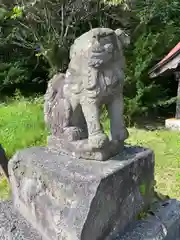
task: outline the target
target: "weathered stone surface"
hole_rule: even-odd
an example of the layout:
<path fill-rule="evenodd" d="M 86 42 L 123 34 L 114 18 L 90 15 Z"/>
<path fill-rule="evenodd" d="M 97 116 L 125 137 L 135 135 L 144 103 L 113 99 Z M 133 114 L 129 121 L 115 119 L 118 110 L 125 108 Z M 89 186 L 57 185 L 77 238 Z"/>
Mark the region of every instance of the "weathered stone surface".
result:
<path fill-rule="evenodd" d="M 49 240 L 60 240 L 65 239 L 80 240 L 104 240 L 107 235 L 112 231 L 123 230 L 127 224 L 136 218 L 137 214 L 151 202 L 152 186 L 154 178 L 154 156 L 152 151 L 133 147 L 126 147 L 124 152 L 110 160 L 103 162 L 84 160 L 80 160 L 61 155 L 56 152 L 52 152 L 46 147 L 27 149 L 19 152 L 10 160 L 9 165 L 10 180 L 12 185 L 13 198 L 15 207 L 40 231 L 43 236 L 47 236 Z"/>
<path fill-rule="evenodd" d="M 85 33 L 75 40 L 70 50 L 70 62 L 66 74 L 60 73 L 56 75 L 49 81 L 47 91 L 45 95 L 45 102 L 44 107 L 45 121 L 50 128 L 51 134 L 53 138 L 57 138 L 56 142 L 60 139 L 62 143 L 61 146 L 71 156 L 72 150 L 83 158 L 87 158 L 95 160 L 107 160 L 109 155 L 113 156 L 117 154 L 117 147 L 118 143 L 124 145 L 124 141 L 128 136 L 128 132 L 125 126 L 123 112 L 124 112 L 123 89 L 124 82 L 125 60 L 123 52 L 125 45 L 129 43 L 129 38 L 125 32 L 120 29 L 114 30 L 107 28 L 95 28 Z M 110 123 L 110 137 L 106 136 L 103 128 L 100 122 L 101 110 L 101 106 L 105 106 L 109 115 Z M 107 155 L 105 149 L 108 144 L 112 146 L 109 150 Z M 99 159 L 99 152 L 101 156 Z"/>
<path fill-rule="evenodd" d="M 49 136 L 47 142 L 48 140 L 48 147 L 52 149 L 53 150 L 59 151 L 59 153 L 67 155 L 71 157 L 76 157 L 76 158 L 99 161 L 104 161 L 116 155 L 120 152 L 122 152 L 124 148 L 124 141 L 120 142 L 121 141 L 111 141 L 106 143 L 103 147 L 99 149 L 99 148 L 96 149 L 92 147 L 88 144 L 88 140 L 84 140 L 74 141 L 68 142 L 63 139 L 59 139 L 59 138 L 53 136 Z"/>
<path fill-rule="evenodd" d="M 11 201 L 1 201 L 0 204 L 0 239 L 3 240 L 42 240 L 42 237 L 37 233 L 35 229 L 33 229 L 31 225 L 19 214 L 17 213 L 13 210 L 13 206 Z"/>
<path fill-rule="evenodd" d="M 179 240 L 180 238 L 180 202 L 172 199 L 165 202 L 164 202 L 156 212 L 152 215 L 148 217 L 145 220 L 137 221 L 136 225 L 131 227 L 131 230 L 127 231 L 122 237 L 119 233 L 113 240 L 167 240 Z M 112 238 L 107 238 L 107 240 L 110 239 L 112 240 Z"/>

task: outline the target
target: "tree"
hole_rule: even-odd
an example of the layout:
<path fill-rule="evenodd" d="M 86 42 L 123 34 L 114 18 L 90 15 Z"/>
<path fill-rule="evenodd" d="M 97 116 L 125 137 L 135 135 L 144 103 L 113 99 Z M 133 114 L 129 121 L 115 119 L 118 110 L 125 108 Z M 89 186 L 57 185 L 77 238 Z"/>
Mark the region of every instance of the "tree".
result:
<path fill-rule="evenodd" d="M 15 8 L 13 9 L 8 5 L 0 5 L 0 30 L 1 28 L 0 35 L 0 95 L 2 95 L 2 92 L 11 94 L 17 88 L 32 89 L 36 84 L 36 89 L 38 92 L 43 85 L 42 79 L 47 78 L 46 76 L 47 70 L 43 68 L 45 68 L 45 63 L 37 59 L 34 54 L 34 50 L 26 48 L 24 48 L 20 45 L 16 43 L 16 33 L 20 27 L 19 21 L 17 17 L 21 16 L 21 11 L 16 11 L 19 10 Z"/>
<path fill-rule="evenodd" d="M 135 6 L 134 4 L 130 12 L 136 16 L 131 23 L 131 45 L 127 53 L 127 76 L 125 89 L 126 91 L 126 106 L 127 116 L 131 117 L 140 113 L 147 113 L 151 110 L 156 110 L 160 107 L 167 106 L 168 103 L 172 103 L 170 94 L 170 89 L 166 83 L 167 79 L 165 81 L 161 81 L 149 79 L 148 73 L 151 67 L 161 60 L 179 41 L 180 37 L 180 2 L 176 0 L 148 0 L 150 1 L 137 0 Z"/>
<path fill-rule="evenodd" d="M 81 1 L 77 0 L 71 0 L 67 1 L 63 0 L 53 0 L 27 1 L 19 0 L 17 7 L 13 9 L 16 10 L 14 18 L 18 19 L 21 28 L 17 28 L 16 35 L 14 42 L 17 45 L 37 50 L 36 56 L 45 58 L 50 66 L 52 74 L 58 71 L 63 71 L 66 69 L 68 62 L 68 54 L 69 48 L 75 38 L 93 27 L 100 26 L 107 26 L 115 21 L 121 22 L 122 19 L 113 19 L 113 13 L 118 11 L 122 12 L 123 8 L 119 5 L 113 7 L 100 1 L 92 0 Z M 110 15 L 110 9 L 114 11 Z M 17 12 L 22 13 L 17 16 Z"/>
<path fill-rule="evenodd" d="M 86 31 L 94 27 L 109 27 L 114 29 L 120 27 L 125 28 L 131 36 L 131 44 L 129 48 L 126 52 L 127 66 L 125 88 L 126 115 L 130 118 L 140 113 L 146 113 L 170 102 L 171 88 L 164 81 L 150 80 L 148 74 L 149 69 L 155 64 L 172 48 L 179 42 L 180 32 L 179 22 L 180 16 L 180 2 L 177 0 L 150 0 L 146 1 L 142 0 L 104 0 L 100 1 L 90 0 L 83 1 L 71 0 L 66 1 L 64 0 L 16 0 L 12 1 L 2 0 L 0 12 L 0 27 L 4 30 L 0 32 L 0 47 L 3 54 L 0 54 L 1 68 L 4 66 L 4 70 L 0 72 L 1 87 L 10 84 L 21 82 L 27 83 L 37 79 L 37 75 L 45 76 L 37 81 L 47 82 L 47 68 L 50 75 L 58 71 L 65 71 L 68 63 L 69 49 L 75 38 L 79 36 Z M 28 69 L 35 69 L 33 76 Z M 7 76 L 14 76 L 9 78 L 7 82 Z"/>

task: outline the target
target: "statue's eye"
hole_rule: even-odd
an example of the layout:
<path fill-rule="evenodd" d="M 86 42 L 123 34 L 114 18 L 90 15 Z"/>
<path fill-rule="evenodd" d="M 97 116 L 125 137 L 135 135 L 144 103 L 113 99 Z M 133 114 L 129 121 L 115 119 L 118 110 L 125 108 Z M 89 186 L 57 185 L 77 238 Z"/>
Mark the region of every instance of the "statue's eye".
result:
<path fill-rule="evenodd" d="M 102 33 L 101 37 L 103 38 L 107 36 L 107 33 Z"/>
<path fill-rule="evenodd" d="M 109 37 L 104 37 L 100 39 L 101 44 L 106 44 L 110 42 L 110 41 Z"/>

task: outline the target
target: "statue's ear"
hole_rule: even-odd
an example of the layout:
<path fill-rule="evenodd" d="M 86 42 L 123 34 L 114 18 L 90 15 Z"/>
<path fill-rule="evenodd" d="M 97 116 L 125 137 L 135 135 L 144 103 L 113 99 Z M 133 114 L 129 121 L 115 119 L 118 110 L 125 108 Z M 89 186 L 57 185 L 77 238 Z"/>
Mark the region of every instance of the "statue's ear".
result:
<path fill-rule="evenodd" d="M 130 38 L 128 34 L 124 31 L 122 29 L 118 29 L 115 31 L 115 35 L 116 34 L 118 38 L 121 42 L 123 46 L 123 47 L 127 47 L 130 43 Z"/>

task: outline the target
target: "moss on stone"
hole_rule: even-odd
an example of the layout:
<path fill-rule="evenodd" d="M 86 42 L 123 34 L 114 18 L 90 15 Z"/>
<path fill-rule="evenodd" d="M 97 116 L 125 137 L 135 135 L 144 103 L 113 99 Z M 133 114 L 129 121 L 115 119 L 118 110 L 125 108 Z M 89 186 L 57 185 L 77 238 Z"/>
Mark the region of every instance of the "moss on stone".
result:
<path fill-rule="evenodd" d="M 141 184 L 139 188 L 140 192 L 142 196 L 145 196 L 146 190 L 146 184 Z"/>

